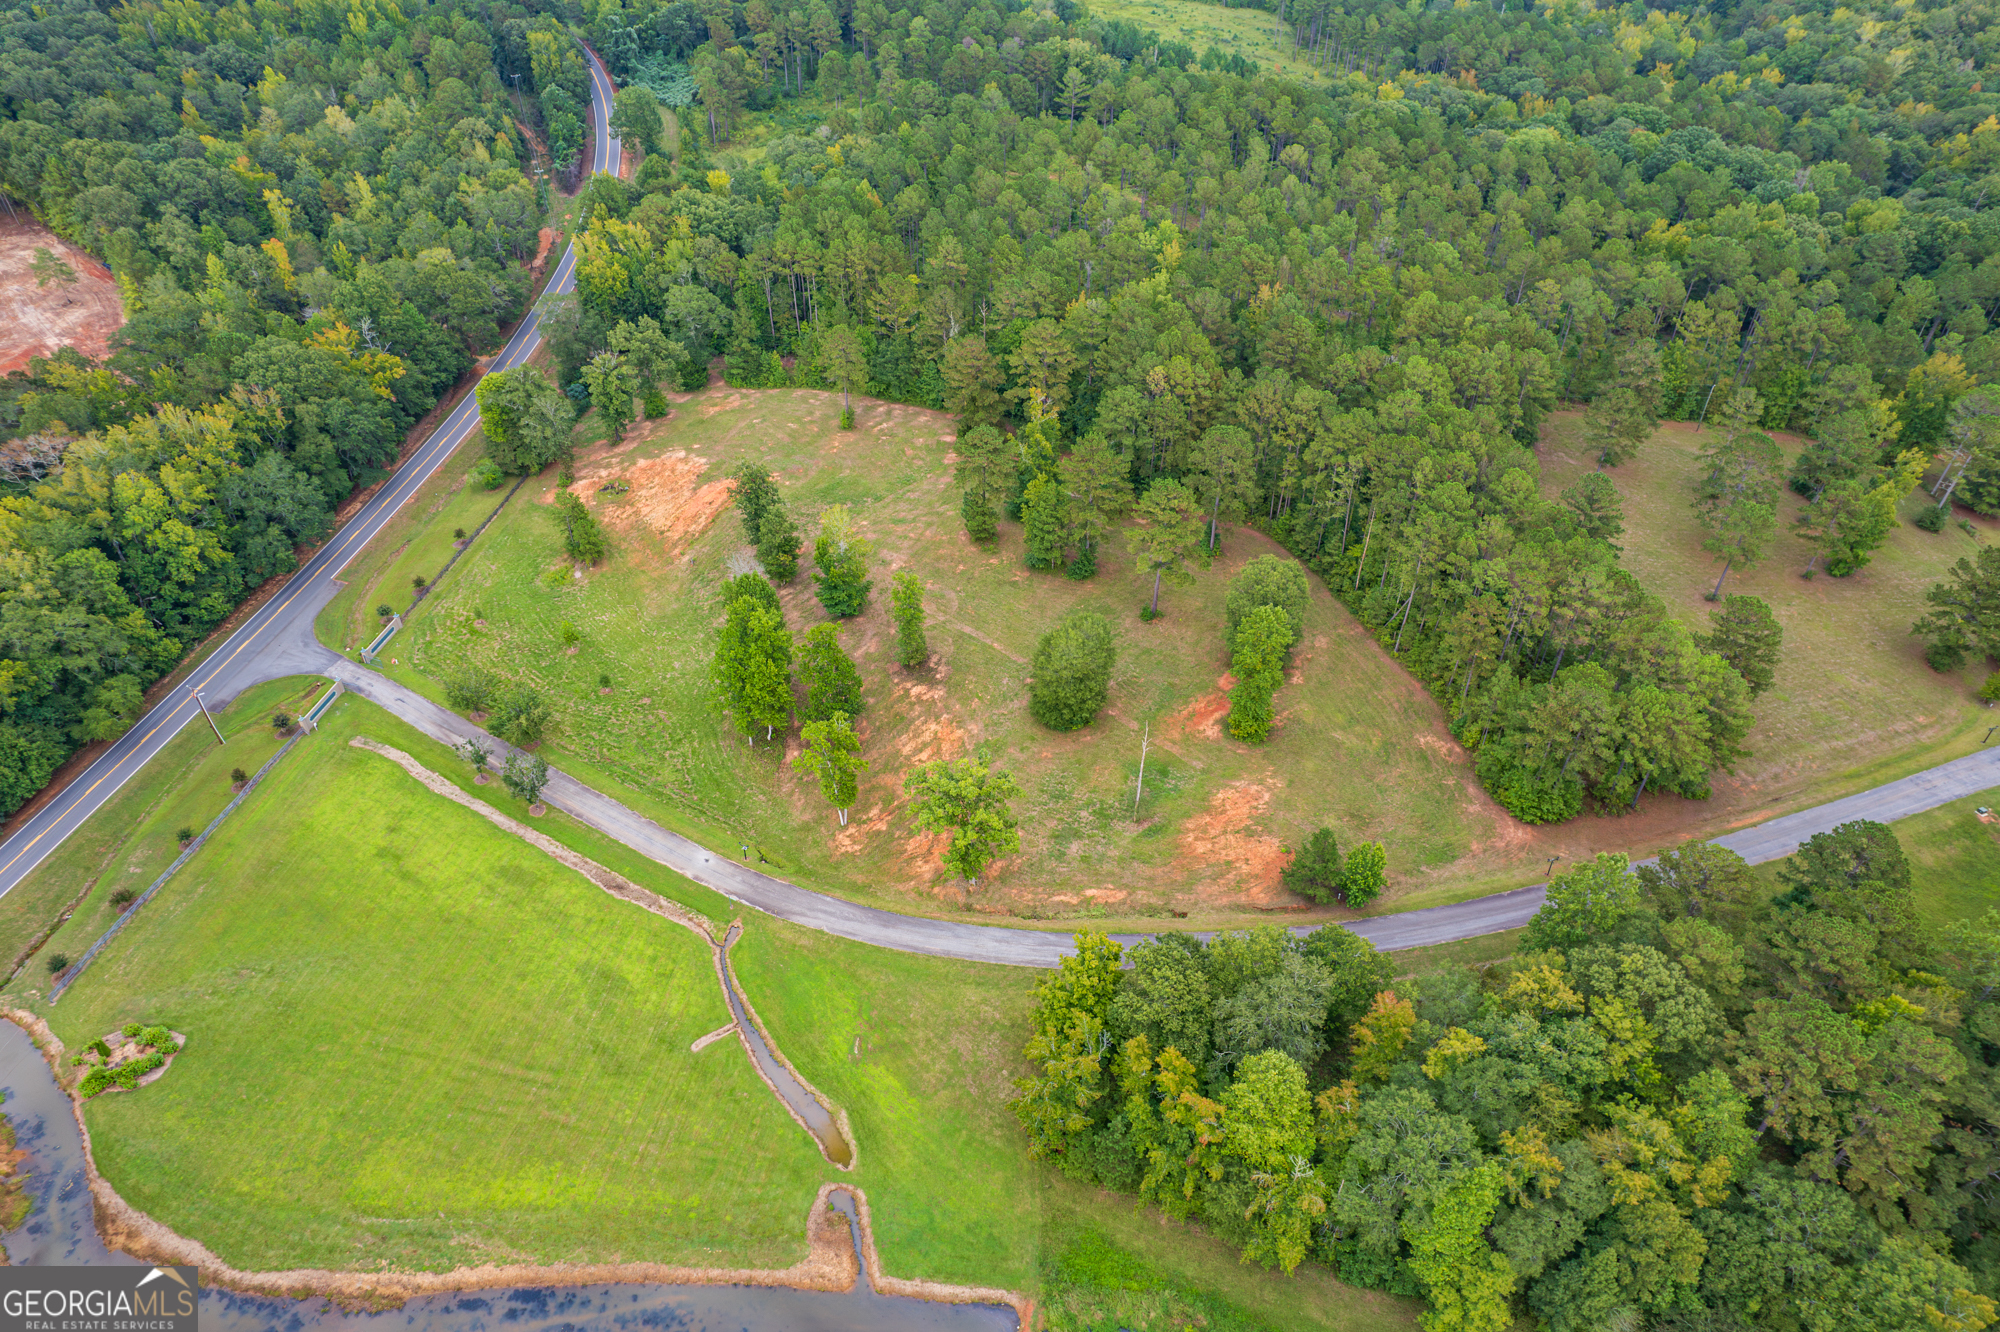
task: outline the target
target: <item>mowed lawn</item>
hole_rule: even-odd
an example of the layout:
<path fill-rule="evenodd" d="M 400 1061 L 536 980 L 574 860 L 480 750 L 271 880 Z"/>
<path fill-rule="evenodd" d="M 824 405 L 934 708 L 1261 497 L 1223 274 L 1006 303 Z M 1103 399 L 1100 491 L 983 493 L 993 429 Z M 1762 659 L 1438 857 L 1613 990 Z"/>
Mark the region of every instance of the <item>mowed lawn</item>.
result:
<path fill-rule="evenodd" d="M 1474 782 L 1435 705 L 1318 584 L 1272 742 L 1252 747 L 1228 739 L 1223 602 L 1229 581 L 1251 557 L 1282 552 L 1250 530 L 1228 532 L 1219 558 L 1188 587 L 1165 587 L 1160 621 L 1140 621 L 1152 584 L 1134 568 L 1121 535 L 1106 544 L 1098 576 L 1085 582 L 1024 568 L 1017 524 L 983 547 L 966 539 L 959 519 L 950 418 L 913 408 L 857 401 L 858 430 L 837 431 L 838 397 L 821 392 L 706 390 L 677 405 L 670 419 L 636 427 L 621 450 L 582 449 L 575 487 L 609 528 L 614 552 L 602 566 L 576 578 L 560 556 L 549 506 L 554 473 L 533 479 L 410 621 L 382 668 L 435 698 L 449 673 L 471 663 L 541 689 L 559 719 L 545 751 L 558 765 L 621 790 L 649 813 L 727 851 L 747 844 L 789 878 L 908 909 L 1053 917 L 1255 919 L 1260 909 L 1302 906 L 1277 883 L 1290 847 L 1319 827 L 1388 844 L 1391 885 L 1382 910 L 1519 881 L 1542 861 Z M 751 564 L 724 478 L 745 457 L 767 464 L 808 536 L 822 505 L 848 503 L 876 545 L 874 596 L 840 638 L 865 677 L 864 756 L 870 764 L 848 828 L 786 761 L 798 744 L 747 746 L 712 702 L 709 667 L 723 613 L 719 583 Z M 977 753 L 1009 770 L 1021 787 L 1022 850 L 969 892 L 941 871 L 934 842 L 914 832 L 901 786 L 916 763 Z M 1119 651 L 1108 708 L 1091 727 L 1063 736 L 1039 726 L 1026 713 L 1028 665 L 1038 637 L 1072 607 L 1096 610 L 1112 620 Z M 896 665 L 887 593 L 895 571 L 912 570 L 927 583 L 931 664 L 913 672 Z M 822 621 L 808 562 L 783 597 L 794 634 Z M 576 653 L 559 646 L 565 621 L 583 634 Z M 1143 798 L 1137 786 L 1142 743 L 1148 747 Z"/>
<path fill-rule="evenodd" d="M 241 1267 L 442 1268 L 492 1261 L 644 1260 L 738 1266 L 786 1265 L 804 1254 L 804 1216 L 823 1172 L 821 1157 L 729 1042 L 690 1054 L 689 1042 L 728 1020 L 705 946 L 687 930 L 613 898 L 546 855 L 426 790 L 386 759 L 345 745 L 355 729 L 415 750 L 410 734 L 351 697 L 300 747 L 48 1015 L 71 1048 L 131 1020 L 164 1021 L 190 1036 L 187 1054 L 158 1085 L 88 1103 L 98 1163 L 132 1204 Z"/>
<path fill-rule="evenodd" d="M 1903 501 L 1901 522 L 1867 567 L 1845 578 L 1802 577 L 1812 553 L 1791 527 L 1804 502 L 1787 488 L 1781 500 L 1779 534 L 1759 566 L 1729 572 L 1722 592 L 1759 596 L 1771 606 L 1786 634 L 1775 686 L 1755 702 L 1756 725 L 1734 776 L 1719 772 L 1710 802 L 1665 799 L 1691 835 L 1706 835 L 1872 786 L 1973 750 L 1995 717 L 1974 695 L 1989 665 L 1979 661 L 1952 675 L 1931 671 L 1910 625 L 1925 612 L 1924 594 L 1954 562 L 2000 534 L 2000 523 L 1980 520 L 1977 539 L 1953 524 L 1932 535 L 1909 522 L 1930 500 L 1920 491 Z M 1722 565 L 1699 547 L 1704 535 L 1693 513 L 1693 488 L 1701 468 L 1700 449 L 1716 437 L 1687 423 L 1666 423 L 1632 461 L 1606 471 L 1624 500 L 1623 565 L 1696 632 L 1706 632 L 1713 605 L 1705 601 Z M 1551 497 L 1596 465 L 1579 438 L 1580 414 L 1554 417 L 1542 436 L 1543 492 Z M 1805 441 L 1780 435 L 1787 458 L 1796 456 Z"/>
<path fill-rule="evenodd" d="M 361 699 L 347 696 L 53 1009 L 17 988 L 8 998 L 43 1013 L 70 1047 L 131 1020 L 164 1021 L 191 1038 L 166 1078 L 136 1094 L 99 1097 L 86 1110 L 100 1166 L 127 1200 L 241 1268 L 440 1269 L 499 1261 L 659 1261 L 721 1267 L 783 1266 L 804 1255 L 804 1216 L 822 1180 L 847 1179 L 867 1191 L 886 1268 L 895 1275 L 1037 1292 L 1050 1257 L 1089 1233 L 1267 1325 L 1357 1332 L 1410 1327 L 1413 1305 L 1344 1286 L 1318 1268 L 1286 1281 L 1241 1263 L 1227 1244 L 1029 1161 L 1009 1100 L 1038 972 L 883 952 L 748 913 L 732 959 L 745 992 L 787 1057 L 850 1116 L 860 1154 L 853 1173 L 829 1167 L 728 1039 L 691 1054 L 688 1043 L 726 1019 L 706 950 L 689 931 L 620 901 L 347 740 L 356 733 L 393 744 L 516 819 L 525 811 L 496 784 L 478 788 L 447 751 Z M 721 923 L 736 906 L 554 813 L 535 822 L 542 832 Z M 157 775 L 159 796 L 175 801 L 206 784 L 198 768 Z M 143 843 L 144 827 L 121 817 L 100 831 L 115 846 Z M 56 943 L 94 938 L 75 926 Z"/>

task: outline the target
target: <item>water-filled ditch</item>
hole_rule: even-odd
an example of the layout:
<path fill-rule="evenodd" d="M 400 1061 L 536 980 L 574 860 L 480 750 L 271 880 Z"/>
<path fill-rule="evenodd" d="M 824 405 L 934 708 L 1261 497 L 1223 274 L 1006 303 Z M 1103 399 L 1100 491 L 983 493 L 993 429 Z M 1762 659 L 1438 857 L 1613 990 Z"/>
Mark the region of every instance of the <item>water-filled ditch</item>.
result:
<path fill-rule="evenodd" d="M 199 1313 L 202 1332 L 302 1332 L 311 1329 L 373 1332 L 423 1328 L 426 1332 L 581 1332 L 586 1329 L 670 1329 L 679 1332 L 993 1332 L 1019 1326 L 1014 1310 L 999 1305 L 950 1305 L 875 1293 L 863 1265 L 854 1291 L 831 1293 L 769 1287 L 623 1284 L 490 1290 L 420 1297 L 385 1313 L 346 1313 L 320 1298 L 287 1301 L 204 1289 Z M 0 1023 L 0 1110 L 10 1117 L 23 1150 L 32 1210 L 20 1229 L 0 1235 L 9 1260 L 16 1265 L 136 1265 L 138 1260 L 106 1249 L 95 1228 L 82 1143 L 68 1100 L 26 1033 L 10 1022 Z M 826 1119 L 833 1141 L 847 1147 L 825 1109 L 770 1055 L 732 992 L 731 1008 L 781 1094 L 788 1084 Z M 852 1196 L 841 1190 L 830 1201 L 848 1219 L 858 1258 L 860 1229 Z"/>

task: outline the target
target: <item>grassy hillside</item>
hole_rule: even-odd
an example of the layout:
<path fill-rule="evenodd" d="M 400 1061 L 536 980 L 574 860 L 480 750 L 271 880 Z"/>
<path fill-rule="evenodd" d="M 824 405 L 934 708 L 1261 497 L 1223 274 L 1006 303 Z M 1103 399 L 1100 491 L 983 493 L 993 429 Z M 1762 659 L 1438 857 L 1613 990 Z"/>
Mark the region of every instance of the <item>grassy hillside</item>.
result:
<path fill-rule="evenodd" d="M 1776 685 L 1756 702 L 1750 754 L 1734 775 L 1718 773 L 1709 802 L 1648 797 L 1646 817 L 1670 821 L 1687 835 L 1711 834 L 1866 787 L 1969 752 L 1994 717 L 1974 696 L 1985 666 L 1946 676 L 1930 670 L 1910 626 L 1924 611 L 1923 594 L 1951 564 L 2000 532 L 2000 523 L 1980 521 L 1971 536 L 1954 524 L 1933 535 L 1908 523 L 1926 500 L 1920 493 L 1904 501 L 1904 518 L 1869 566 L 1845 578 L 1802 578 L 1811 553 L 1790 526 L 1804 503 L 1787 489 L 1781 502 L 1780 533 L 1760 566 L 1731 572 L 1722 591 L 1755 595 L 1768 601 L 1786 633 Z M 1691 503 L 1702 444 L 1713 437 L 1686 423 L 1667 423 L 1631 462 L 1606 472 L 1625 501 L 1624 565 L 1683 621 L 1704 632 L 1720 564 L 1704 551 Z M 1545 429 L 1541 450 L 1544 493 L 1552 496 L 1596 465 L 1579 438 L 1580 415 L 1566 415 Z M 1779 437 L 1787 456 L 1796 456 L 1804 441 Z"/>
<path fill-rule="evenodd" d="M 469 662 L 543 689 L 560 719 L 546 751 L 560 765 L 628 792 L 651 813 L 725 849 L 748 842 L 791 878 L 908 908 L 1156 920 L 1174 912 L 1248 920 L 1260 909 L 1303 905 L 1277 885 L 1287 848 L 1321 825 L 1389 845 L 1392 907 L 1520 880 L 1542 860 L 1512 837 L 1516 824 L 1480 792 L 1432 702 L 1319 587 L 1272 742 L 1255 748 L 1227 739 L 1222 603 L 1228 582 L 1248 559 L 1277 549 L 1257 533 L 1237 531 L 1192 588 L 1166 588 L 1160 621 L 1139 621 L 1150 587 L 1114 540 L 1095 580 L 1025 569 L 1017 526 L 986 547 L 969 542 L 958 519 L 949 418 L 919 409 L 864 402 L 857 431 L 837 431 L 838 398 L 818 392 L 709 390 L 633 433 L 624 448 L 582 450 L 575 489 L 607 524 L 615 550 L 605 565 L 576 578 L 560 557 L 548 508 L 554 476 L 533 479 L 438 590 L 419 605 L 384 669 L 436 697 L 449 672 Z M 874 597 L 841 638 L 865 677 L 864 756 L 872 763 L 846 831 L 811 784 L 794 777 L 779 748 L 745 745 L 710 701 L 708 668 L 722 611 L 717 584 L 750 561 L 723 477 L 746 456 L 770 465 L 802 527 L 827 503 L 849 503 L 877 547 Z M 1024 849 L 970 896 L 942 874 L 932 842 L 916 836 L 902 810 L 901 783 L 912 764 L 980 750 L 1018 777 Z M 1120 651 L 1107 712 L 1083 731 L 1059 736 L 1026 714 L 1027 663 L 1042 630 L 1077 605 L 1111 618 Z M 914 672 L 895 666 L 886 592 L 892 571 L 912 569 L 927 583 L 932 663 Z M 825 619 L 805 574 L 782 594 L 795 633 Z M 1144 798 L 1133 810 L 1141 741 L 1151 735 Z M 574 655 L 558 644 L 565 621 L 584 635 Z"/>

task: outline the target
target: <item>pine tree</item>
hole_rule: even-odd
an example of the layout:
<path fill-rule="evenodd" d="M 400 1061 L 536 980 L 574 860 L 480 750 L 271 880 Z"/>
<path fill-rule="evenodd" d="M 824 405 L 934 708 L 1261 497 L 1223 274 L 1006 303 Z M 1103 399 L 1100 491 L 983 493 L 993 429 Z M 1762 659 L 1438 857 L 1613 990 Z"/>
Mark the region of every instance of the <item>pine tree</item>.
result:
<path fill-rule="evenodd" d="M 1026 562 L 1031 570 L 1062 567 L 1065 535 L 1065 502 L 1061 487 L 1048 475 L 1037 475 L 1028 484 L 1024 493 L 1022 508 Z"/>
<path fill-rule="evenodd" d="M 1312 834 L 1281 873 L 1282 881 L 1288 889 L 1322 903 L 1334 901 L 1341 890 L 1343 867 L 1335 836 L 1330 829 L 1321 827 Z"/>
<path fill-rule="evenodd" d="M 586 565 L 602 560 L 607 552 L 608 544 L 599 523 L 577 496 L 565 487 L 555 491 L 554 513 L 561 535 L 564 554 Z"/>
<path fill-rule="evenodd" d="M 742 526 L 746 543 L 756 547 L 760 542 L 764 515 L 775 505 L 780 503 L 776 487 L 767 469 L 757 463 L 745 460 L 729 474 L 734 484 L 734 501 Z"/>
<path fill-rule="evenodd" d="M 1139 503 L 1138 512 L 1143 524 L 1127 535 L 1140 574 L 1152 573 L 1155 580 L 1149 612 L 1156 615 L 1161 580 L 1182 584 L 1194 581 L 1186 566 L 1198 553 L 1203 534 L 1200 509 L 1194 495 L 1178 480 L 1154 480 Z"/>
<path fill-rule="evenodd" d="M 1698 641 L 1703 649 L 1721 656 L 1743 677 L 1754 697 L 1772 687 L 1782 648 L 1783 631 L 1767 604 L 1755 596 L 1733 594 L 1724 599 L 1720 607 L 1710 612 L 1711 633 Z"/>
<path fill-rule="evenodd" d="M 1274 693 L 1282 683 L 1286 656 L 1296 637 L 1287 608 L 1267 603 L 1254 608 L 1242 617 L 1233 636 L 1232 670 L 1237 681 L 1231 692 L 1231 709 L 1226 723 L 1232 737 L 1257 743 L 1267 738 L 1274 721 Z"/>
<path fill-rule="evenodd" d="M 806 702 L 802 714 L 807 720 L 822 721 L 837 713 L 850 717 L 858 716 L 863 709 L 862 684 L 857 668 L 838 643 L 839 627 L 831 622 L 812 627 L 803 637 L 798 655 L 798 676 L 806 691 Z"/>
<path fill-rule="evenodd" d="M 758 560 L 771 580 L 777 583 L 788 583 L 795 578 L 798 570 L 801 535 L 781 497 L 773 495 L 759 522 L 755 547 Z"/>
<path fill-rule="evenodd" d="M 924 584 L 912 572 L 900 572 L 895 575 L 892 584 L 892 614 L 896 627 L 899 664 L 913 669 L 928 660 L 929 652 L 924 625 Z"/>
<path fill-rule="evenodd" d="M 1584 418 L 1584 438 L 1597 452 L 1600 465 L 1613 466 L 1632 457 L 1658 426 L 1660 371 L 1659 349 L 1650 337 L 1628 341 L 1615 352 L 1612 380 L 1595 395 Z"/>
<path fill-rule="evenodd" d="M 968 533 L 975 540 L 990 540 L 997 530 L 996 509 L 1014 476 L 1014 456 L 1001 433 L 991 425 L 979 425 L 963 432 L 958 440 L 956 478 L 964 493 L 961 510 Z"/>
<path fill-rule="evenodd" d="M 1079 440 L 1074 450 L 1058 464 L 1058 479 L 1066 501 L 1065 520 L 1068 540 L 1074 544 L 1077 553 L 1068 570 L 1073 578 L 1095 573 L 1098 547 L 1114 521 L 1130 504 L 1132 496 L 1127 474 L 1127 461 L 1113 450 L 1102 431 L 1092 431 Z"/>

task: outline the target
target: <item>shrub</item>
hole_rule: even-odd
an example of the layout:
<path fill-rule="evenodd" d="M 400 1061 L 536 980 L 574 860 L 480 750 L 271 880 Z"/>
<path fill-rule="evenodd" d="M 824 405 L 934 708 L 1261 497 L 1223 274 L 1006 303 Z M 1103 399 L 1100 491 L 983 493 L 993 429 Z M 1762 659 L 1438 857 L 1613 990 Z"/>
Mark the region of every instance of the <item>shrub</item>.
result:
<path fill-rule="evenodd" d="M 184 847 L 195 838 L 197 832 L 190 826 L 184 825 L 176 831 L 176 839 Z"/>
<path fill-rule="evenodd" d="M 1948 506 L 1941 504 L 1927 508 L 1914 519 L 1914 524 L 1922 530 L 1933 533 L 1941 532 L 1946 524 L 1950 511 Z"/>
<path fill-rule="evenodd" d="M 1503 749 L 1482 747 L 1476 765 L 1476 773 L 1482 785 L 1504 808 L 1525 822 L 1533 824 L 1560 822 L 1579 814 L 1582 804 L 1582 788 L 1578 782 L 1557 777 L 1545 778 L 1521 766 Z"/>
<path fill-rule="evenodd" d="M 96 1054 L 99 1058 L 107 1060 L 112 1057 L 111 1048 L 100 1038 L 90 1042 L 86 1049 Z"/>
<path fill-rule="evenodd" d="M 421 574 L 413 574 L 411 580 L 411 584 L 414 589 L 421 590 L 427 586 L 427 580 L 425 576 Z"/>
<path fill-rule="evenodd" d="M 65 953 L 57 952 L 50 955 L 45 964 L 48 972 L 51 976 L 58 975 L 68 969 L 72 959 Z"/>
<path fill-rule="evenodd" d="M 121 1027 L 121 1033 L 128 1038 L 136 1038 L 143 1028 L 142 1024 L 135 1022 L 130 1022 Z"/>
<path fill-rule="evenodd" d="M 232 784 L 241 785 L 247 783 L 249 779 L 245 770 L 240 767 L 234 767 L 230 773 L 230 780 Z"/>
<path fill-rule="evenodd" d="M 395 608 L 391 605 L 387 603 L 382 603 L 376 608 L 376 612 L 381 619 L 386 620 L 392 617 L 396 614 Z"/>
<path fill-rule="evenodd" d="M 466 666 L 446 676 L 443 683 L 447 704 L 457 711 L 469 713 L 488 711 L 499 684 L 497 678 L 490 672 L 475 666 Z"/>
<path fill-rule="evenodd" d="M 992 539 L 997 533 L 997 521 L 992 504 L 975 490 L 969 489 L 964 494 L 961 504 L 961 516 L 968 535 L 973 541 L 984 541 Z"/>
<path fill-rule="evenodd" d="M 601 689 L 608 689 L 612 687 L 612 683 L 611 678 L 608 673 L 600 673 L 598 680 L 598 687 Z"/>
<path fill-rule="evenodd" d="M 1090 723 L 1108 700 L 1108 682 L 1116 658 L 1110 622 L 1095 612 L 1076 610 L 1068 614 L 1039 640 L 1031 665 L 1030 712 L 1042 724 L 1058 731 L 1075 730 Z"/>
<path fill-rule="evenodd" d="M 467 535 L 466 530 L 462 527 L 456 527 L 453 532 L 453 539 L 456 541 L 463 541 L 467 539 Z"/>
<path fill-rule="evenodd" d="M 134 1039 L 140 1046 L 150 1046 L 162 1054 L 178 1052 L 179 1047 L 173 1038 L 171 1031 L 164 1025 L 151 1025 L 143 1028 Z"/>
<path fill-rule="evenodd" d="M 489 491 L 496 489 L 506 480 L 505 475 L 491 459 L 483 459 L 473 467 L 470 475 L 471 481 L 482 490 Z"/>
<path fill-rule="evenodd" d="M 666 398 L 656 386 L 645 393 L 642 404 L 644 419 L 649 420 L 663 419 L 669 414 L 670 406 Z"/>
<path fill-rule="evenodd" d="M 275 729 L 286 730 L 292 727 L 296 721 L 293 715 L 286 711 L 280 710 L 272 715 L 271 723 Z"/>
<path fill-rule="evenodd" d="M 2000 701 L 2000 672 L 1995 672 L 1988 675 L 1978 692 L 1978 697 L 1989 702 Z"/>
<path fill-rule="evenodd" d="M 582 634 L 573 623 L 566 620 L 561 622 L 558 631 L 558 636 L 563 645 L 568 649 L 576 646 L 582 641 Z"/>
<path fill-rule="evenodd" d="M 493 732 L 513 745 L 524 747 L 537 743 L 543 738 L 551 717 L 549 707 L 536 689 L 526 685 L 516 685 L 496 700 L 491 715 L 490 725 Z"/>
<path fill-rule="evenodd" d="M 840 417 L 840 428 L 844 430 L 851 430 L 855 428 L 855 416 L 851 407 L 842 409 Z"/>
<path fill-rule="evenodd" d="M 113 892 L 108 899 L 111 905 L 122 908 L 135 900 L 136 894 L 131 888 L 122 888 Z"/>

